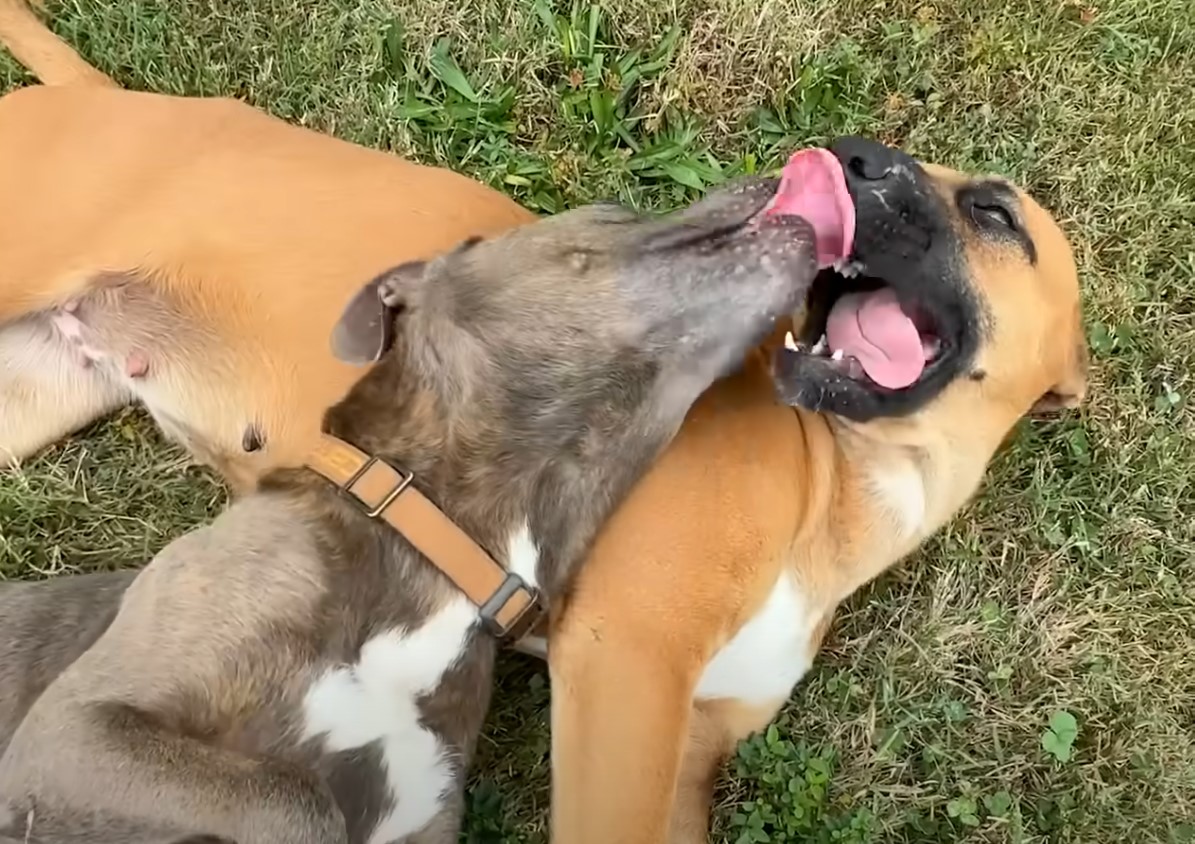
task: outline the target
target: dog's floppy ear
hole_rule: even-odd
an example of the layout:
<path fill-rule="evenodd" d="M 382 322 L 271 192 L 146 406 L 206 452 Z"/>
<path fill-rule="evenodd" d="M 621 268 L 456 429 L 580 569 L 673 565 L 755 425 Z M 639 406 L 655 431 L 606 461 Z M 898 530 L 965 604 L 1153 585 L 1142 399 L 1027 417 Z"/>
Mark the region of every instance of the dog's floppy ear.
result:
<path fill-rule="evenodd" d="M 416 261 L 404 263 L 388 270 L 366 284 L 347 305 L 332 332 L 331 344 L 334 355 L 344 362 L 361 365 L 377 361 L 388 351 L 394 341 L 394 319 L 397 313 L 409 305 L 411 297 L 426 271 L 426 262 Z"/>
<path fill-rule="evenodd" d="M 1087 392 L 1089 360 L 1086 346 L 1081 342 L 1076 347 L 1069 363 L 1069 369 L 1066 376 L 1040 397 L 1031 409 L 1030 415 L 1037 417 L 1048 417 L 1067 409 L 1073 409 L 1081 404 Z"/>

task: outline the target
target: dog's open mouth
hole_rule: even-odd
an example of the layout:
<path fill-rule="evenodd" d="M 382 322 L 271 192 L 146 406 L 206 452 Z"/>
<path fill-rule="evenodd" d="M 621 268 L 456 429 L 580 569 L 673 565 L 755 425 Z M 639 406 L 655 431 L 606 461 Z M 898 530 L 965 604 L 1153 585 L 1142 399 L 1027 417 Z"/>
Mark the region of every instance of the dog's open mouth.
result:
<path fill-rule="evenodd" d="M 811 288 L 799 337 L 789 333 L 784 340 L 787 353 L 823 359 L 839 373 L 890 390 L 906 389 L 921 380 L 943 356 L 945 346 L 933 318 L 926 309 L 900 302 L 895 289 L 883 280 L 862 274 L 867 270 L 855 263 L 840 263 L 821 272 Z"/>
<path fill-rule="evenodd" d="M 839 160 L 825 149 L 806 149 L 794 154 L 784 169 L 775 197 L 763 213 L 801 216 L 813 226 L 817 240 L 817 260 L 820 271 L 807 297 L 803 326 L 796 337 L 790 332 L 786 338 L 784 354 L 804 356 L 813 368 L 788 366 L 788 370 L 849 377 L 863 386 L 893 391 L 907 389 L 923 378 L 944 355 L 945 345 L 930 310 L 907 302 L 913 291 L 901 290 L 902 296 L 889 281 L 869 274 L 867 266 L 854 254 L 856 211 Z"/>

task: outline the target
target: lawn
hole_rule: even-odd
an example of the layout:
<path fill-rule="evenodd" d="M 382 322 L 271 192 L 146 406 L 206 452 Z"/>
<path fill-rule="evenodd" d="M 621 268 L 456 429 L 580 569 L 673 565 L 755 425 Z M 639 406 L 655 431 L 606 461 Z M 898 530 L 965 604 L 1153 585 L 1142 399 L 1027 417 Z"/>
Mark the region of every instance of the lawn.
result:
<path fill-rule="evenodd" d="M 1074 240 L 1086 292 L 1094 370 L 1090 403 L 1071 419 L 1023 425 L 997 461 L 980 498 L 919 555 L 855 596 L 840 616 L 825 650 L 774 730 L 744 745 L 722 778 L 714 824 L 716 841 L 829 842 L 1195 842 L 1195 499 L 1191 368 L 1195 350 L 1195 5 L 1185 0 L 614 0 L 595 5 L 505 0 L 49 0 L 55 29 L 126 86 L 160 92 L 240 96 L 288 121 L 474 174 L 543 213 L 612 195 L 644 207 L 669 207 L 736 173 L 775 167 L 792 148 L 849 132 L 867 133 L 954 167 L 994 170 L 1022 182 L 1057 214 Z M 18 578 L 142 563 L 171 538 L 218 512 L 224 489 L 131 411 L 104 422 L 0 481 L 0 576 Z M 466 838 L 476 842 L 545 842 L 548 799 L 547 677 L 542 664 L 509 654 L 473 784 Z M 0 89 L 29 81 L 2 55 Z"/>

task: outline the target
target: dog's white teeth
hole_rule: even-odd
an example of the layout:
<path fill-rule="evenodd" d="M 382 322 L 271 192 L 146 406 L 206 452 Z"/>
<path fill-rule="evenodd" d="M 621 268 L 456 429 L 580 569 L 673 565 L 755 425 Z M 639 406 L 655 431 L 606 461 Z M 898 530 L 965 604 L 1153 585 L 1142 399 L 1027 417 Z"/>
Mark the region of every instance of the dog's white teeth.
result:
<path fill-rule="evenodd" d="M 784 343 L 785 348 L 792 351 L 798 351 L 799 349 L 792 331 L 788 331 L 785 336 Z"/>
<path fill-rule="evenodd" d="M 844 356 L 844 349 L 837 349 L 831 354 L 831 359 L 835 361 L 841 361 Z"/>
<path fill-rule="evenodd" d="M 811 350 L 811 354 L 823 354 L 826 352 L 828 344 L 825 336 L 823 334 Z"/>
<path fill-rule="evenodd" d="M 832 265 L 835 272 L 846 278 L 852 278 L 858 276 L 861 271 L 861 265 L 857 262 L 853 261 L 849 261 L 845 258 L 841 258 Z"/>

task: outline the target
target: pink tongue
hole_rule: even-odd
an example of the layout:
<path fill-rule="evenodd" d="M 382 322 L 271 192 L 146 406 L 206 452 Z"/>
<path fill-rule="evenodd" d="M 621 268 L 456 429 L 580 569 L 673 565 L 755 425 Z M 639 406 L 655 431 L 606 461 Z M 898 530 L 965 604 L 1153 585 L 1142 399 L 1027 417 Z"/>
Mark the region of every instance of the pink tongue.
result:
<path fill-rule="evenodd" d="M 900 389 L 915 383 L 924 369 L 927 354 L 916 326 L 902 310 L 891 287 L 872 292 L 844 294 L 833 306 L 827 321 L 826 338 L 831 351 L 855 357 L 871 380 L 886 388 Z"/>
<path fill-rule="evenodd" d="M 819 148 L 800 150 L 792 156 L 782 172 L 781 183 L 767 213 L 802 217 L 811 224 L 815 232 L 818 266 L 824 268 L 851 254 L 855 229 L 855 207 L 847 189 L 842 168 L 837 158 L 827 150 Z"/>

